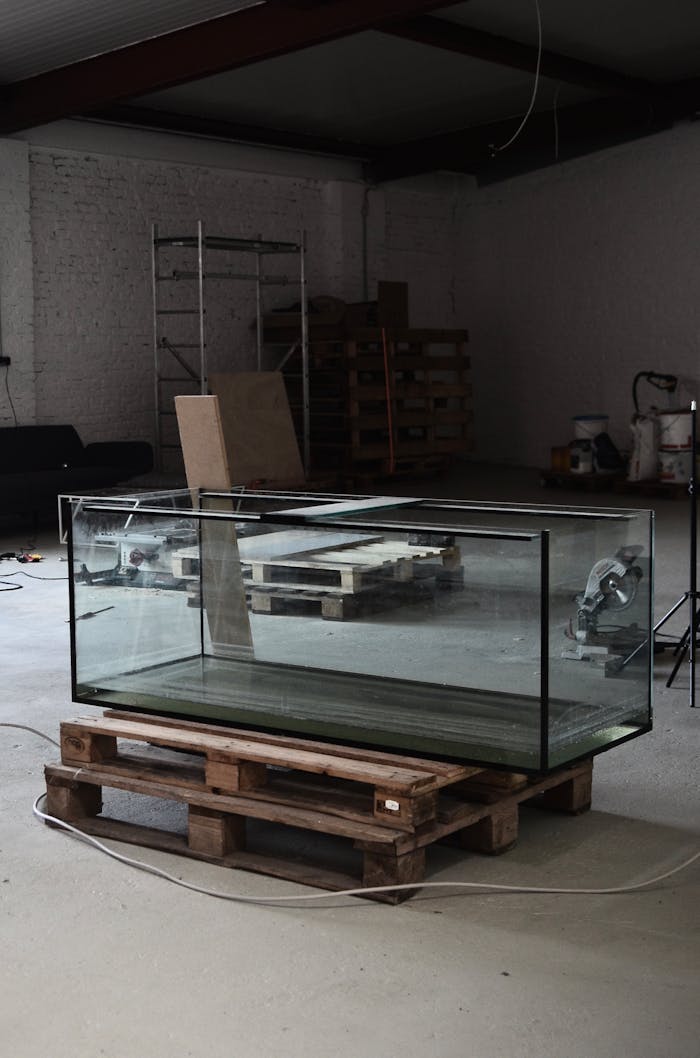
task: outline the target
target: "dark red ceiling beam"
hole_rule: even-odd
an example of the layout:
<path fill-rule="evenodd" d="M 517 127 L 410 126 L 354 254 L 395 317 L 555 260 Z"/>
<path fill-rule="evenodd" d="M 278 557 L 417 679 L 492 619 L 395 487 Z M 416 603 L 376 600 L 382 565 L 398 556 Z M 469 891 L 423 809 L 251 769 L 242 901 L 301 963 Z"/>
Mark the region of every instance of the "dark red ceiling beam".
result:
<path fill-rule="evenodd" d="M 6 134 L 104 106 L 118 101 L 181 84 L 381 26 L 385 22 L 420 14 L 443 7 L 445 0 L 330 0 L 321 4 L 269 2 L 176 31 L 4 86 L 0 92 L 0 134 Z"/>
<path fill-rule="evenodd" d="M 538 48 L 457 23 L 425 15 L 399 21 L 380 27 L 384 33 L 447 50 L 495 64 L 534 73 L 537 64 Z M 543 49 L 541 60 L 541 76 L 610 95 L 620 95 L 641 98 L 653 98 L 657 90 L 650 82 L 626 76 L 602 67 L 552 52 Z"/>
<path fill-rule="evenodd" d="M 533 114 L 517 140 L 507 150 L 495 151 L 492 146 L 505 143 L 512 134 L 516 123 L 512 120 L 471 127 L 393 146 L 382 151 L 366 167 L 367 179 L 379 183 L 441 170 L 473 174 L 483 183 L 550 165 L 661 131 L 672 126 L 675 116 L 670 109 L 650 107 L 628 99 L 607 98 L 558 109 L 556 127 L 552 110 Z"/>
<path fill-rule="evenodd" d="M 114 104 L 91 112 L 90 119 L 108 123 L 188 135 L 201 136 L 225 141 L 260 145 L 310 153 L 343 157 L 351 159 L 366 160 L 374 157 L 377 149 L 361 143 L 306 134 L 281 129 L 253 126 L 221 119 L 123 104 Z"/>

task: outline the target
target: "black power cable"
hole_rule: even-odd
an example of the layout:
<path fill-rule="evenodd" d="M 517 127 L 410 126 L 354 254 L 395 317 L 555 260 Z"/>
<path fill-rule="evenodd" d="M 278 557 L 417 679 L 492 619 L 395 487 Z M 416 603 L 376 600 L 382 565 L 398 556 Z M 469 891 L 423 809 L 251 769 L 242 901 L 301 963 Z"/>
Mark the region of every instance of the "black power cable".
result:
<path fill-rule="evenodd" d="M 632 393 L 635 412 L 639 415 L 639 409 L 637 393 L 638 382 L 643 378 L 651 385 L 660 390 L 665 390 L 672 393 L 676 390 L 678 380 L 677 376 L 649 371 L 640 371 L 635 376 L 633 382 Z"/>
<path fill-rule="evenodd" d="M 9 364 L 5 364 L 5 386 L 14 421 L 14 426 L 18 427 L 18 419 L 12 398 L 9 386 Z"/>

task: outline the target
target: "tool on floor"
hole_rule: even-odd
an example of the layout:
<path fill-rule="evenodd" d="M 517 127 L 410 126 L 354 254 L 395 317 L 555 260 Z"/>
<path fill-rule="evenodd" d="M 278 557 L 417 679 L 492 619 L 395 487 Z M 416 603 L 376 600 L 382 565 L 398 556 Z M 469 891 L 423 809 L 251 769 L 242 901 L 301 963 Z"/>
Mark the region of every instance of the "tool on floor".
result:
<path fill-rule="evenodd" d="M 189 526 L 182 524 L 174 524 L 157 529 L 138 531 L 128 529 L 103 532 L 95 536 L 95 542 L 113 561 L 109 568 L 91 572 L 83 562 L 75 577 L 76 583 L 119 585 L 139 587 L 184 588 L 184 582 L 173 576 L 172 554 L 174 550 L 197 544 L 197 533 Z"/>
<path fill-rule="evenodd" d="M 93 618 L 100 614 L 109 610 L 114 609 L 114 605 L 110 605 L 95 611 L 89 611 L 82 614 L 76 617 L 75 621 L 83 620 Z M 66 623 L 70 623 L 69 619 Z"/>
<path fill-rule="evenodd" d="M 597 561 L 590 571 L 584 591 L 576 596 L 577 609 L 576 626 L 571 621 L 566 636 L 576 641 L 576 646 L 562 651 L 562 657 L 572 660 L 604 661 L 606 675 L 611 675 L 620 670 L 643 643 L 643 634 L 638 624 L 632 623 L 626 627 L 605 627 L 599 624 L 600 616 L 607 611 L 614 613 L 626 610 L 634 603 L 643 573 L 636 560 L 643 550 L 640 545 L 621 547 L 613 557 L 606 557 Z"/>

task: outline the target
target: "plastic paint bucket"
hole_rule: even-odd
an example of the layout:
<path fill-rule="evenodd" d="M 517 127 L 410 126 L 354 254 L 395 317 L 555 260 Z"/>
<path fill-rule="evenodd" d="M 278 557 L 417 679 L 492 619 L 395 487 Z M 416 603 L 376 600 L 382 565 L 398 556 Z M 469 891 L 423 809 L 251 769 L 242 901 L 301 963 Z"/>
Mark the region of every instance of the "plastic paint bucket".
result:
<path fill-rule="evenodd" d="M 573 417 L 574 429 L 574 438 L 578 440 L 592 440 L 600 433 L 607 432 L 608 426 L 608 415 L 597 414 L 599 415 L 582 415 Z"/>
<path fill-rule="evenodd" d="M 657 477 L 658 468 L 657 420 L 655 415 L 638 415 L 633 418 L 630 426 L 633 440 L 633 449 L 630 459 L 627 481 L 634 481 L 651 480 Z"/>
<path fill-rule="evenodd" d="M 690 479 L 692 460 L 692 453 L 689 449 L 685 450 L 660 448 L 658 454 L 658 467 L 659 481 L 667 483 L 687 483 Z"/>
<path fill-rule="evenodd" d="M 658 413 L 659 433 L 659 448 L 667 451 L 672 450 L 689 450 L 692 446 L 692 415 L 689 410 L 678 410 Z"/>
<path fill-rule="evenodd" d="M 570 472 L 580 474 L 593 472 L 593 449 L 590 440 L 579 440 L 577 441 L 572 441 L 569 447 L 570 451 Z"/>

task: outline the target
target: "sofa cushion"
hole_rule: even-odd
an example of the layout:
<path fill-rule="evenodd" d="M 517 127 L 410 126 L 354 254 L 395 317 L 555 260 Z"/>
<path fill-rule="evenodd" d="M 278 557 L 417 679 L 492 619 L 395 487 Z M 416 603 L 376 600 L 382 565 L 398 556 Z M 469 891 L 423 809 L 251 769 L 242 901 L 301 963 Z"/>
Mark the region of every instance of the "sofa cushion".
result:
<path fill-rule="evenodd" d="M 55 509 L 58 494 L 88 494 L 112 487 L 151 470 L 153 463 L 153 450 L 148 442 L 99 442 L 83 447 L 76 430 L 70 425 L 53 426 L 27 426 L 0 428 L 0 517 L 14 513 Z"/>
<path fill-rule="evenodd" d="M 89 495 L 122 483 L 129 474 L 127 467 L 77 467 L 37 471 L 25 474 L 5 474 L 0 471 L 0 516 L 20 511 L 42 510 L 56 508 L 58 494 L 82 494 Z"/>
<path fill-rule="evenodd" d="M 153 469 L 153 450 L 149 443 L 141 441 L 118 441 L 116 442 L 97 442 L 88 444 L 84 449 L 83 462 L 84 466 L 120 468 L 122 478 L 148 473 Z"/>
<path fill-rule="evenodd" d="M 83 445 L 74 427 L 70 425 L 56 425 L 34 426 L 0 427 L 0 469 L 3 474 L 16 473 L 20 474 L 38 470 L 58 470 L 63 468 L 83 465 L 85 461 Z"/>

